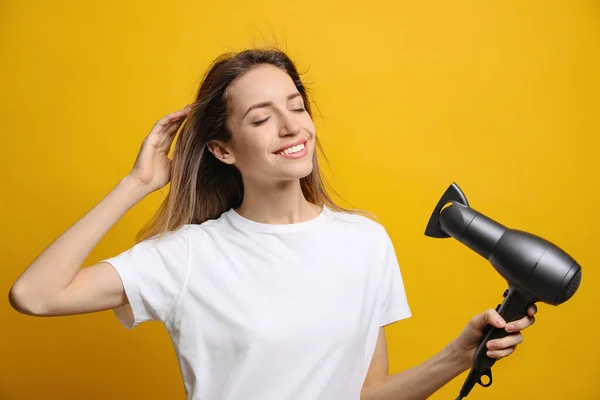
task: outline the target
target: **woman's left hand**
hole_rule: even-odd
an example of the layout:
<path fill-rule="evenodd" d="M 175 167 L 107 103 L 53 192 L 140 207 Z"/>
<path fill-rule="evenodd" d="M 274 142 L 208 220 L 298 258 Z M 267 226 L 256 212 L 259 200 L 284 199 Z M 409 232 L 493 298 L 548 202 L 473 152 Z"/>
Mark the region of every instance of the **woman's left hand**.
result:
<path fill-rule="evenodd" d="M 484 312 L 473 317 L 455 341 L 459 352 L 465 356 L 466 364 L 470 367 L 473 361 L 474 354 L 483 336 L 483 330 L 489 323 L 495 327 L 506 329 L 509 334 L 502 338 L 488 341 L 487 346 L 487 353 L 490 358 L 499 359 L 506 357 L 513 353 L 518 345 L 524 340 L 521 331 L 532 325 L 536 321 L 534 316 L 537 312 L 537 308 L 535 304 L 528 309 L 528 315 L 519 320 L 514 321 L 507 324 L 498 313 L 495 309 L 489 309 Z"/>

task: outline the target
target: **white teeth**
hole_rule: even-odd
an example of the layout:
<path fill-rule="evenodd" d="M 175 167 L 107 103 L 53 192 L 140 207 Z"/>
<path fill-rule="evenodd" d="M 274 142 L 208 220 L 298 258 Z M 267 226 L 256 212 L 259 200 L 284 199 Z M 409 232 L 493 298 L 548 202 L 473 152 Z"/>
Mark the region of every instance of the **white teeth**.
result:
<path fill-rule="evenodd" d="M 282 155 L 285 154 L 290 154 L 298 152 L 304 149 L 304 144 L 298 144 L 300 145 L 293 146 L 281 152 L 278 153 Z"/>

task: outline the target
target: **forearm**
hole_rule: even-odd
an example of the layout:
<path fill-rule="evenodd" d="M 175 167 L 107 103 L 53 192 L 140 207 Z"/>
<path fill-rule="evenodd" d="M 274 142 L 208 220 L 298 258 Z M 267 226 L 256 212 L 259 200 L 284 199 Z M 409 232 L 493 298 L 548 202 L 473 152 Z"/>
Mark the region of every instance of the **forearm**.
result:
<path fill-rule="evenodd" d="M 14 285 L 12 290 L 32 303 L 42 302 L 44 298 L 49 298 L 69 285 L 94 247 L 106 233 L 123 215 L 146 195 L 142 184 L 128 176 L 120 180 L 115 188 L 93 208 L 48 246 L 30 265 L 21 275 Z"/>
<path fill-rule="evenodd" d="M 421 400 L 426 399 L 446 384 L 466 370 L 470 367 L 466 358 L 452 342 L 441 351 L 426 361 L 412 368 L 396 374 L 388 375 L 383 383 L 365 389 L 360 400 Z"/>

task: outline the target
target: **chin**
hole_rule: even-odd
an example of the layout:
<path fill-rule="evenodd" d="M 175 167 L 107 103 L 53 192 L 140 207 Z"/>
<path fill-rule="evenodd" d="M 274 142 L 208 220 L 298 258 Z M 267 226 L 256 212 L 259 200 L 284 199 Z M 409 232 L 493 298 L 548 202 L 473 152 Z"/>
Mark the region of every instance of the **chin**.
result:
<path fill-rule="evenodd" d="M 302 166 L 298 166 L 295 168 L 291 168 L 285 171 L 282 171 L 281 178 L 287 180 L 298 180 L 304 178 L 308 176 L 312 173 L 313 169 L 312 163 L 306 167 Z"/>

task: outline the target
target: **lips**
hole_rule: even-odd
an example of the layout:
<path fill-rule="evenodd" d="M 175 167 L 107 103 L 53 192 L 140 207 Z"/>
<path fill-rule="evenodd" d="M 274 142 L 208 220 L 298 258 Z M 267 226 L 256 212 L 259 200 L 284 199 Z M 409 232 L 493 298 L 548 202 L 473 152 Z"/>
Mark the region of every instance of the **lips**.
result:
<path fill-rule="evenodd" d="M 272 153 L 275 154 L 276 154 L 281 152 L 287 149 L 297 145 L 304 144 L 306 145 L 308 139 L 301 139 L 294 142 L 290 143 L 287 144 L 277 150 Z"/>

